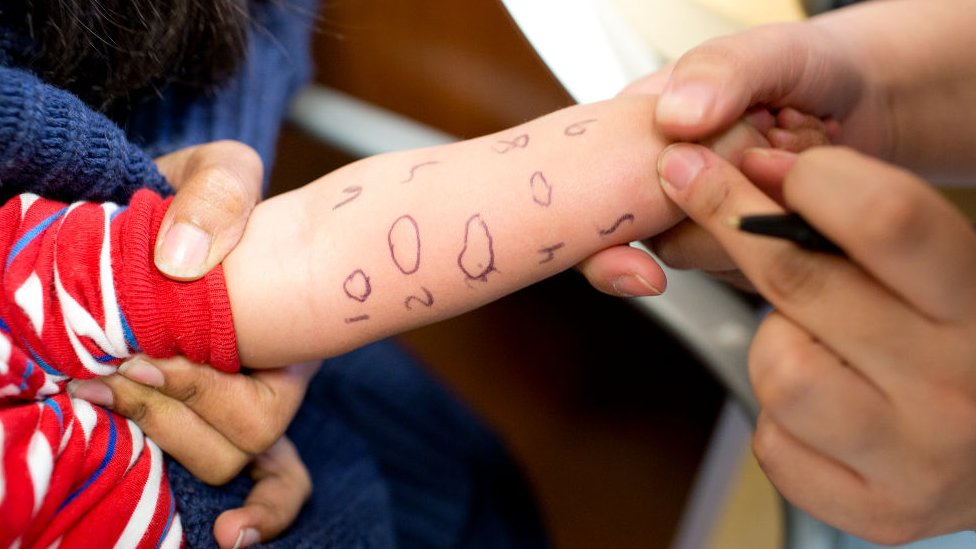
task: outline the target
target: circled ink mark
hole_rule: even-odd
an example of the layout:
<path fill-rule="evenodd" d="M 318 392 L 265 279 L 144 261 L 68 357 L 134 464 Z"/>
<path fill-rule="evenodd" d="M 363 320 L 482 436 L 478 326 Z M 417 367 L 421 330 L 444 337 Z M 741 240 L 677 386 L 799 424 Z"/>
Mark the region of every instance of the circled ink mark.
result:
<path fill-rule="evenodd" d="M 625 222 L 634 222 L 635 218 L 633 214 L 627 213 L 622 216 L 616 220 L 612 226 L 606 229 L 600 229 L 599 232 L 600 235 L 605 237 L 611 235 Z"/>
<path fill-rule="evenodd" d="M 419 231 L 419 226 L 411 215 L 403 215 L 392 224 L 388 234 L 388 242 L 392 260 L 399 270 L 404 274 L 409 275 L 415 273 L 419 268 L 421 247 Z"/>
<path fill-rule="evenodd" d="M 494 260 L 493 240 L 488 227 L 480 215 L 476 214 L 467 220 L 464 239 L 464 246 L 457 260 L 458 265 L 468 280 L 475 280 L 486 282 L 488 274 L 495 271 Z"/>
<path fill-rule="evenodd" d="M 594 118 L 581 121 L 572 124 L 564 129 L 564 134 L 568 136 L 578 136 L 586 133 L 587 129 L 585 125 L 598 121 Z"/>
<path fill-rule="evenodd" d="M 401 183 L 406 183 L 410 182 L 414 179 L 416 171 L 420 168 L 426 166 L 438 164 L 441 162 L 437 161 L 427 161 L 417 164 L 410 168 L 409 175 L 406 179 L 402 180 Z"/>
<path fill-rule="evenodd" d="M 530 184 L 533 196 L 533 201 L 540 206 L 547 207 L 551 205 L 552 199 L 552 186 L 541 171 L 534 172 L 530 179 Z"/>
<path fill-rule="evenodd" d="M 362 186 L 352 186 L 344 188 L 342 192 L 353 195 L 335 205 L 332 209 L 335 210 L 343 206 L 359 197 L 362 192 Z"/>
<path fill-rule="evenodd" d="M 343 289 L 348 297 L 360 302 L 365 302 L 371 293 L 371 286 L 369 277 L 361 270 L 357 269 L 347 277 L 343 284 Z"/>
<path fill-rule="evenodd" d="M 360 316 L 350 317 L 345 319 L 345 324 L 350 324 L 367 320 L 371 319 L 369 315 L 358 315 Z"/>
<path fill-rule="evenodd" d="M 555 252 L 565 246 L 565 242 L 559 242 L 559 243 L 549 246 L 538 249 L 538 253 L 543 254 L 547 254 L 546 257 L 540 260 L 538 264 L 543 264 L 547 263 L 551 261 L 555 258 Z"/>
<path fill-rule="evenodd" d="M 525 148 L 528 146 L 530 138 L 528 134 L 520 134 L 510 141 L 506 140 L 498 140 L 494 145 L 493 143 L 492 148 L 496 153 L 503 154 L 517 148 Z"/>
<path fill-rule="evenodd" d="M 412 295 L 406 298 L 404 305 L 407 310 L 412 310 L 413 302 L 419 303 L 429 309 L 434 303 L 434 299 L 432 293 L 425 287 L 419 288 L 424 292 L 425 296 L 423 298 L 415 295 Z"/>

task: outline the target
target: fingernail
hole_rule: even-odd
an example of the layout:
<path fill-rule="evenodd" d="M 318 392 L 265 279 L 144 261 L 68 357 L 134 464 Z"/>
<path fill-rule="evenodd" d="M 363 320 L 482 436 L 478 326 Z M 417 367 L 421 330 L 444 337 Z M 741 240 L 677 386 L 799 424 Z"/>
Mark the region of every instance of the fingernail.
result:
<path fill-rule="evenodd" d="M 107 385 L 96 380 L 74 380 L 68 384 L 68 391 L 71 396 L 85 400 L 92 404 L 108 407 L 112 406 L 114 401 L 113 394 Z"/>
<path fill-rule="evenodd" d="M 613 280 L 612 285 L 616 293 L 622 297 L 631 297 L 654 296 L 661 295 L 662 291 L 650 284 L 640 275 L 634 273 L 621 276 Z"/>
<path fill-rule="evenodd" d="M 659 123 L 673 124 L 684 126 L 693 126 L 698 124 L 704 119 L 706 111 L 714 101 L 715 94 L 711 87 L 693 84 L 666 89 L 659 98 L 656 109 L 656 118 Z"/>
<path fill-rule="evenodd" d="M 125 362 L 118 368 L 118 372 L 122 374 L 127 378 L 136 382 L 153 387 L 160 388 L 165 384 L 165 378 L 162 372 L 155 366 L 144 360 L 136 358 Z"/>
<path fill-rule="evenodd" d="M 246 528 L 241 530 L 233 547 L 233 549 L 240 549 L 254 545 L 260 542 L 260 534 L 255 528 Z"/>
<path fill-rule="evenodd" d="M 176 277 L 193 277 L 198 276 L 203 272 L 206 261 L 208 257 L 211 244 L 211 235 L 196 226 L 185 222 L 177 222 L 170 227 L 157 251 L 156 258 L 156 264 L 163 272 Z"/>
<path fill-rule="evenodd" d="M 689 145 L 676 144 L 668 147 L 662 152 L 658 162 L 658 170 L 661 181 L 675 189 L 681 190 L 687 187 L 701 171 L 704 166 L 704 159 L 700 151 Z"/>

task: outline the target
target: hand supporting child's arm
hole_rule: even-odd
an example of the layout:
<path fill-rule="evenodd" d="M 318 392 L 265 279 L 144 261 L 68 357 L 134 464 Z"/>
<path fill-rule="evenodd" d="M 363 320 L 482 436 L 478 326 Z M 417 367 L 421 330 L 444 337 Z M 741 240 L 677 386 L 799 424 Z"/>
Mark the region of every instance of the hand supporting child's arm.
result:
<path fill-rule="evenodd" d="M 271 367 L 313 357 L 331 356 L 385 336 L 456 315 L 559 272 L 593 252 L 660 232 L 676 223 L 682 217 L 660 192 L 655 173 L 656 154 L 666 144 L 653 130 L 654 101 L 645 95 L 568 108 L 511 130 L 447 146 L 379 156 L 350 165 L 307 186 L 260 204 L 250 219 L 244 238 L 224 264 L 243 364 L 254 367 Z"/>

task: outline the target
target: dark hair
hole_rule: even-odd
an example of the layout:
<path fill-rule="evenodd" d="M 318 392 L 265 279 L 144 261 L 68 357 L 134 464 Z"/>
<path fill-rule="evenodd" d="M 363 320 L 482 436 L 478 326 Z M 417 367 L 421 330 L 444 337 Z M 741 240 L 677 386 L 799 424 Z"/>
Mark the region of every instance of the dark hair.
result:
<path fill-rule="evenodd" d="M 27 0 L 18 8 L 5 8 L 4 22 L 30 38 L 32 46 L 20 61 L 47 82 L 73 92 L 95 108 L 104 111 L 124 109 L 139 99 L 169 85 L 206 89 L 216 86 L 237 69 L 246 50 L 250 17 L 249 0 Z"/>

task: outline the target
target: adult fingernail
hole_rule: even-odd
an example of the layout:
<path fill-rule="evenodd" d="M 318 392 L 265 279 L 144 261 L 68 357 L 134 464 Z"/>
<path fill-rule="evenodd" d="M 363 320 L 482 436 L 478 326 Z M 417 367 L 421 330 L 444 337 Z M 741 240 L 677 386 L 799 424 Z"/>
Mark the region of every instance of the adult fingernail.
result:
<path fill-rule="evenodd" d="M 212 242 L 211 235 L 195 225 L 183 222 L 177 222 L 172 225 L 165 235 L 156 255 L 156 264 L 164 273 L 177 277 L 198 277 L 203 272 Z"/>
<path fill-rule="evenodd" d="M 665 89 L 658 101 L 656 109 L 656 118 L 659 123 L 671 124 L 683 126 L 695 126 L 704 120 L 706 112 L 715 99 L 715 93 L 711 87 L 693 84 L 683 86 Z"/>
<path fill-rule="evenodd" d="M 621 276 L 613 280 L 612 285 L 618 296 L 625 297 L 657 296 L 662 293 L 659 289 L 650 284 L 639 274 L 634 273 Z"/>
<path fill-rule="evenodd" d="M 96 380 L 74 380 L 68 384 L 68 392 L 72 397 L 85 400 L 92 404 L 108 407 L 113 406 L 114 398 L 112 392 L 108 386 Z"/>
<path fill-rule="evenodd" d="M 675 144 L 668 147 L 661 153 L 658 162 L 658 168 L 659 176 L 662 182 L 678 190 L 686 188 L 697 176 L 704 166 L 704 159 L 700 151 L 692 145 Z"/>
<path fill-rule="evenodd" d="M 165 383 L 165 378 L 162 372 L 152 364 L 144 360 L 136 358 L 125 362 L 118 368 L 118 372 L 122 374 L 127 378 L 133 381 L 156 388 L 162 387 Z"/>
<path fill-rule="evenodd" d="M 260 534 L 255 528 L 246 528 L 241 530 L 235 543 L 232 549 L 240 549 L 254 545 L 260 542 Z"/>

